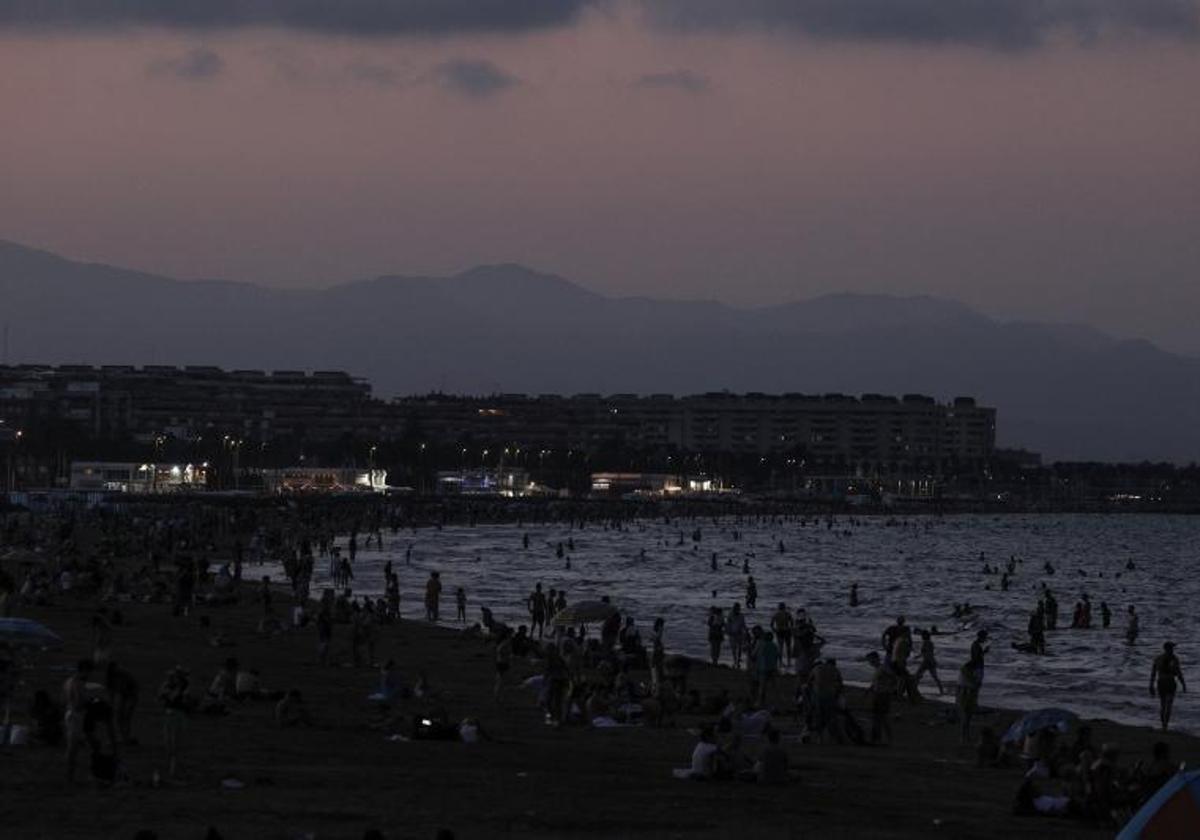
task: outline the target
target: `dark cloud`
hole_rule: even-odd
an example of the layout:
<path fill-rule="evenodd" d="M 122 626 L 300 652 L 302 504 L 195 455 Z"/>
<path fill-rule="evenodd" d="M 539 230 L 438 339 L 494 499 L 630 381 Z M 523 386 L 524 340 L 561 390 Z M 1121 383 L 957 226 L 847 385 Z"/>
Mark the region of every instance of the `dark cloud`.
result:
<path fill-rule="evenodd" d="M 1194 38 L 1200 33 L 1200 2 L 1196 0 L 639 0 L 653 22 L 677 29 L 723 30 L 753 27 L 797 31 L 817 38 L 963 44 L 1008 49 L 1028 48 L 1055 34 L 1064 32 L 1088 41 L 1115 32 L 1138 32 Z"/>
<path fill-rule="evenodd" d="M 451 34 L 460 32 L 517 31 L 567 24 L 575 20 L 584 8 L 604 0 L 0 0 L 0 26 L 64 29 L 114 28 L 132 26 L 160 26 L 176 28 L 233 28 L 251 26 L 275 26 L 335 34 L 375 35 L 416 34 Z"/>
<path fill-rule="evenodd" d="M 659 89 L 676 89 L 691 93 L 703 93 L 711 90 L 711 80 L 707 76 L 684 69 L 673 71 L 645 74 L 634 80 L 633 86 L 638 88 Z"/>
<path fill-rule="evenodd" d="M 433 77 L 437 82 L 453 92 L 475 99 L 486 99 L 520 83 L 517 78 L 507 73 L 491 62 L 483 60 L 453 60 L 440 64 L 434 68 Z"/>
<path fill-rule="evenodd" d="M 148 74 L 158 77 L 171 77 L 188 80 L 203 80 L 215 77 L 224 69 L 224 63 L 218 53 L 206 48 L 195 48 L 181 56 L 161 59 L 151 62 L 147 67 Z"/>

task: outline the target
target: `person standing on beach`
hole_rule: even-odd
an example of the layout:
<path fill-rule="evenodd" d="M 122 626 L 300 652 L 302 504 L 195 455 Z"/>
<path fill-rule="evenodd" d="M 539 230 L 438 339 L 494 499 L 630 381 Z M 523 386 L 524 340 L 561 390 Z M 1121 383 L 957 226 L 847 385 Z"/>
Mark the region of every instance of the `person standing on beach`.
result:
<path fill-rule="evenodd" d="M 500 637 L 495 648 L 495 672 L 494 699 L 497 705 L 501 705 L 505 676 L 511 666 L 513 652 L 511 634 L 506 629 Z"/>
<path fill-rule="evenodd" d="M 792 657 L 793 618 L 785 603 L 781 602 L 771 620 L 771 628 L 779 642 L 786 664 L 790 665 Z"/>
<path fill-rule="evenodd" d="M 960 668 L 959 677 L 956 693 L 956 706 L 960 721 L 960 740 L 963 745 L 970 743 L 970 726 L 973 716 L 977 709 L 982 681 L 982 659 L 978 664 L 973 657 Z"/>
<path fill-rule="evenodd" d="M 898 682 L 894 669 L 875 652 L 870 652 L 866 658 L 874 671 L 870 685 L 872 722 L 871 733 L 871 744 L 890 744 L 892 739 L 890 719 L 892 698 L 897 694 Z"/>
<path fill-rule="evenodd" d="M 1040 655 L 1046 653 L 1045 642 L 1045 614 L 1043 602 L 1039 602 L 1038 606 L 1031 615 L 1028 625 L 1029 643 L 1032 652 Z"/>
<path fill-rule="evenodd" d="M 164 708 L 164 740 L 167 762 L 167 777 L 174 780 L 177 776 L 179 756 L 185 717 L 188 712 L 188 690 L 189 684 L 187 671 L 180 667 L 175 667 L 168 674 L 158 693 L 158 697 Z"/>
<path fill-rule="evenodd" d="M 1046 630 L 1053 630 L 1057 629 L 1058 615 L 1059 612 L 1057 600 L 1048 586 L 1044 591 L 1045 617 Z"/>
<path fill-rule="evenodd" d="M 322 604 L 315 623 L 317 635 L 317 648 L 318 664 L 322 666 L 329 665 L 329 654 L 333 631 L 332 617 L 328 606 Z"/>
<path fill-rule="evenodd" d="M 707 621 L 707 635 L 710 651 L 710 659 L 713 666 L 718 664 L 725 635 L 725 621 L 720 607 L 711 607 Z"/>
<path fill-rule="evenodd" d="M 739 603 L 735 602 L 732 607 L 726 625 L 726 633 L 729 640 L 734 669 L 740 668 L 747 637 L 747 629 L 744 617 Z"/>
<path fill-rule="evenodd" d="M 1179 660 L 1174 653 L 1175 644 L 1169 640 L 1163 644 L 1163 653 L 1154 659 L 1150 680 L 1150 696 L 1158 696 L 1160 704 L 1160 721 L 1163 732 L 1168 729 L 1178 682 L 1178 687 L 1186 693 L 1186 685 Z"/>
<path fill-rule="evenodd" d="M 456 590 L 455 596 L 456 600 L 456 618 L 459 623 L 465 623 L 466 617 L 467 596 L 464 588 L 460 586 Z"/>
<path fill-rule="evenodd" d="M 542 585 L 539 581 L 527 599 L 526 605 L 531 617 L 530 633 L 536 630 L 539 639 L 543 638 L 547 611 L 546 598 L 542 590 Z"/>
<path fill-rule="evenodd" d="M 977 634 L 976 638 L 972 643 L 970 650 L 970 662 L 976 673 L 977 681 L 981 687 L 984 678 L 985 666 L 985 657 L 990 649 L 986 643 L 988 636 L 987 630 L 980 630 Z"/>
<path fill-rule="evenodd" d="M 760 707 L 767 708 L 770 695 L 770 690 L 777 680 L 779 669 L 780 651 L 771 632 L 766 632 L 755 648 L 754 655 L 755 661 L 753 666 L 756 670 L 758 687 L 758 703 Z"/>
<path fill-rule="evenodd" d="M 84 729 L 84 717 L 87 700 L 87 691 L 86 686 L 93 669 L 93 661 L 85 659 L 78 662 L 75 672 L 63 684 L 64 726 L 67 750 L 66 757 L 67 764 L 66 773 L 68 782 L 74 782 L 75 770 L 79 753 L 86 741 Z"/>
<path fill-rule="evenodd" d="M 656 617 L 651 634 L 651 644 L 650 665 L 652 685 L 652 691 L 657 691 L 663 681 L 665 657 L 665 640 L 664 636 L 665 622 L 662 617 Z"/>
<path fill-rule="evenodd" d="M 1140 624 L 1139 617 L 1134 606 L 1130 605 L 1128 608 L 1128 615 L 1126 633 L 1126 642 L 1131 646 L 1135 644 L 1139 634 Z"/>
<path fill-rule="evenodd" d="M 442 589 L 439 572 L 435 571 L 430 573 L 430 576 L 426 583 L 425 596 L 426 620 L 432 623 L 437 623 L 440 606 L 440 596 Z"/>
<path fill-rule="evenodd" d="M 752 609 L 756 608 L 757 598 L 757 586 L 753 576 L 749 576 L 746 583 L 746 605 L 748 609 Z"/>
<path fill-rule="evenodd" d="M 109 662 L 106 671 L 106 687 L 114 712 L 117 731 L 123 745 L 137 745 L 132 733 L 132 720 L 138 701 L 139 687 L 137 681 L 130 672 L 118 666 L 117 662 Z"/>

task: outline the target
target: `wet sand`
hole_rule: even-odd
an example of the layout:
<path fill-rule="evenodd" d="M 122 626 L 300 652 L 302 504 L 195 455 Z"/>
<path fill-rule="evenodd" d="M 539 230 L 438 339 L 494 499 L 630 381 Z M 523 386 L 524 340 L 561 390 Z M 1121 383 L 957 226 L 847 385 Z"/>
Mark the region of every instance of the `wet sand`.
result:
<path fill-rule="evenodd" d="M 201 838 L 211 824 L 226 838 L 358 838 L 371 827 L 391 838 L 432 838 L 440 827 L 452 829 L 458 838 L 533 837 L 914 837 L 1111 836 L 1078 822 L 1010 816 L 1018 769 L 975 769 L 973 750 L 958 747 L 956 726 L 941 721 L 940 704 L 897 705 L 894 747 L 788 744 L 801 779 L 785 787 L 763 787 L 741 782 L 694 782 L 673 780 L 670 769 L 687 765 L 696 738 L 686 731 L 707 718 L 682 715 L 673 728 L 557 729 L 545 725 L 531 690 L 512 688 L 503 709 L 491 701 L 492 647 L 453 630 L 410 621 L 380 627 L 379 658 L 393 657 L 410 683 L 424 669 L 453 720 L 477 715 L 496 741 L 471 745 L 454 742 L 392 741 L 368 725 L 373 713 L 365 698 L 379 683 L 376 669 L 349 667 L 349 627 L 336 625 L 333 650 L 338 666 L 315 665 L 315 631 L 311 628 L 264 640 L 253 632 L 262 609 L 253 604 L 196 610 L 187 618 L 172 618 L 166 605 L 122 605 L 127 624 L 115 630 L 114 657 L 141 682 L 141 703 L 133 727 L 142 744 L 124 752 L 132 784 L 107 790 L 65 783 L 62 750 L 42 747 L 0 748 L 0 834 L 6 838 L 131 838 L 139 828 L 152 828 L 163 838 Z M 300 688 L 320 728 L 279 730 L 272 723 L 273 703 L 249 702 L 226 717 L 190 717 L 180 766 L 184 784 L 152 787 L 152 772 L 164 770 L 160 709 L 153 699 L 166 668 L 179 663 L 191 670 L 193 691 L 205 689 L 227 655 L 259 670 L 265 688 Z M 18 610 L 17 614 L 43 621 L 66 639 L 63 649 L 40 655 L 21 692 L 20 712 L 38 687 L 51 689 L 56 700 L 70 665 L 89 652 L 91 602 L 63 599 L 56 607 Z M 1096 742 L 1114 741 L 1123 751 L 1122 765 L 1147 755 L 1158 734 L 1148 729 L 1096 722 Z M 723 684 L 738 692 L 745 683 L 735 671 L 696 665 L 690 683 L 704 692 Z M 1176 759 L 1200 762 L 1200 739 L 1169 735 Z M 233 648 L 209 647 L 200 615 L 237 641 Z M 977 719 L 1002 732 L 1016 715 L 997 711 Z M 864 696 L 851 693 L 860 721 L 868 720 Z M 518 662 L 512 681 L 536 671 Z M 235 791 L 221 788 L 228 777 L 246 785 Z M 406 701 L 409 712 L 420 710 L 420 701 Z M 797 727 L 787 718 L 785 734 Z"/>

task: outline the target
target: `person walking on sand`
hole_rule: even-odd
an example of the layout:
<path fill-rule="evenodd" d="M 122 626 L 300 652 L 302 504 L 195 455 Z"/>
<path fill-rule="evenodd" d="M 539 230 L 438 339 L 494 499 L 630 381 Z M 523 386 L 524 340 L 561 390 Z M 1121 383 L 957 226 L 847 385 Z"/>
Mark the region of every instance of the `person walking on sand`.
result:
<path fill-rule="evenodd" d="M 914 686 L 918 684 L 925 673 L 929 673 L 938 689 L 939 695 L 944 695 L 944 688 L 938 676 L 935 648 L 931 632 L 927 630 L 920 630 L 921 644 L 919 652 L 920 663 L 913 679 Z"/>
<path fill-rule="evenodd" d="M 1150 680 L 1150 694 L 1159 698 L 1161 727 L 1164 732 L 1168 729 L 1173 708 L 1177 685 L 1186 693 L 1186 685 L 1179 660 L 1174 652 L 1175 644 L 1170 641 L 1164 643 L 1162 652 L 1153 662 Z"/>

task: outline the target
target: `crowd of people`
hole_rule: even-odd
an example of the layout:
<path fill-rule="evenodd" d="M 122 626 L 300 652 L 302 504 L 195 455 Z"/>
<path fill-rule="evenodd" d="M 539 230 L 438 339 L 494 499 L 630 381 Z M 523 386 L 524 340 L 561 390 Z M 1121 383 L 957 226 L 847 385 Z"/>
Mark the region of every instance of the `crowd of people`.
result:
<path fill-rule="evenodd" d="M 198 715 L 226 716 L 260 703 L 278 728 L 315 727 L 321 716 L 307 707 L 303 685 L 264 686 L 261 672 L 226 653 L 210 682 L 195 683 L 182 662 L 161 675 L 135 674 L 123 663 L 120 644 L 128 603 L 155 605 L 181 621 L 196 618 L 212 648 L 233 646 L 220 620 L 222 606 L 251 602 L 258 612 L 257 635 L 265 639 L 301 634 L 313 639 L 315 665 L 379 669 L 380 689 L 372 698 L 379 730 L 402 737 L 473 741 L 489 737 L 472 708 L 464 719 L 451 715 L 424 671 L 411 684 L 379 647 L 384 629 L 411 617 L 438 625 L 444 598 L 453 598 L 453 622 L 488 646 L 494 704 L 507 707 L 526 689 L 550 726 L 667 726 L 683 716 L 701 723 L 690 765 L 680 777 L 784 783 L 794 778 L 788 743 L 891 745 L 898 703 L 922 703 L 921 684 L 927 677 L 940 696 L 948 691 L 938 667 L 938 627 L 913 628 L 901 614 L 881 632 L 878 649 L 857 653 L 871 673 L 864 705 L 856 702 L 809 611 L 783 602 L 759 611 L 760 584 L 742 561 L 744 599 L 708 609 L 705 626 L 710 664 L 736 671 L 735 687 L 704 693 L 690 684 L 693 661 L 669 651 L 665 619 L 656 617 L 647 633 L 608 599 L 573 604 L 564 588 L 536 581 L 518 610 L 529 617 L 512 628 L 479 603 L 480 622 L 469 625 L 467 590 L 454 580 L 446 587 L 438 570 L 427 571 L 420 613 L 402 615 L 400 574 L 390 558 L 382 564 L 384 587 L 380 594 L 355 594 L 355 579 L 364 555 L 401 542 L 405 531 L 441 527 L 457 514 L 473 521 L 523 521 L 529 510 L 492 505 L 459 509 L 378 501 L 300 502 L 289 500 L 251 504 L 150 504 L 114 510 L 5 513 L 0 520 L 0 612 L 91 602 L 90 651 L 60 687 L 38 686 L 28 707 L 34 740 L 64 749 L 66 780 L 77 781 L 81 756 L 88 755 L 91 776 L 100 784 L 120 784 L 126 772 L 122 755 L 136 746 L 147 706 L 157 710 L 164 781 L 178 780 L 186 763 L 188 720 Z M 991 727 L 975 730 L 989 649 L 989 630 L 979 628 L 956 675 L 953 706 L 940 712 L 987 766 L 1027 763 L 1018 798 L 1019 812 L 1116 819 L 1160 784 L 1170 760 L 1157 747 L 1153 760 L 1123 771 L 1111 749 L 1046 744 L 1046 730 L 1017 752 L 999 743 Z M 1149 690 L 1161 700 L 1161 728 L 1168 729 L 1176 690 L 1186 690 L 1181 663 L 1169 641 L 1153 663 Z M 1045 584 L 1029 623 L 1028 653 L 1045 653 L 1047 632 L 1058 628 L 1058 602 Z M 10 699 L 19 652 L 0 645 L 6 700 Z M 604 507 L 587 514 L 621 528 L 641 512 Z M 540 510 L 542 520 L 575 525 L 579 510 L 568 506 Z M 1091 628 L 1091 599 L 1082 593 L 1070 627 Z M 1004 570 L 984 564 L 1006 590 L 1020 571 L 1014 557 Z M 570 564 L 574 538 L 551 545 L 556 560 Z M 1129 605 L 1126 637 L 1131 644 L 1138 638 L 1138 613 Z M 951 619 L 972 620 L 974 607 L 956 604 Z M 266 563 L 283 571 L 282 581 L 260 573 Z M 848 603 L 856 609 L 862 597 L 855 581 Z M 1111 609 L 1100 603 L 1101 626 L 1111 623 Z M 158 684 L 152 701 L 140 683 Z M 314 592 L 316 579 L 330 586 Z"/>

